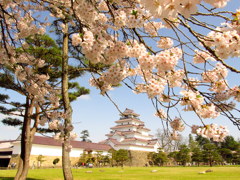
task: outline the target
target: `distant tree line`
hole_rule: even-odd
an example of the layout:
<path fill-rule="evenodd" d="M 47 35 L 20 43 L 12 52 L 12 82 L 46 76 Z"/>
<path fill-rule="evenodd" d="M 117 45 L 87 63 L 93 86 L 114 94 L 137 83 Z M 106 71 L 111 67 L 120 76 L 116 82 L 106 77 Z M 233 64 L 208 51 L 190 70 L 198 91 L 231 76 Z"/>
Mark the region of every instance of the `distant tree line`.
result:
<path fill-rule="evenodd" d="M 195 141 L 191 135 L 189 135 L 189 143 L 179 145 L 178 149 L 170 152 L 166 152 L 162 149 L 157 153 L 152 152 L 148 154 L 149 165 L 155 166 L 174 165 L 180 165 L 184 166 L 189 165 L 197 165 L 195 166 L 203 165 L 207 165 L 211 166 L 216 165 L 240 165 L 240 142 L 236 141 L 233 136 L 227 136 L 224 142 L 214 142 L 210 139 L 205 138 L 200 136 L 196 136 Z"/>
<path fill-rule="evenodd" d="M 161 148 L 160 148 L 158 152 L 152 152 L 148 153 L 148 155 L 146 165 L 153 166 L 167 166 L 165 165 L 174 166 L 194 166 L 207 165 L 211 166 L 216 165 L 240 165 L 240 142 L 235 140 L 233 136 L 227 136 L 224 142 L 215 142 L 210 139 L 205 138 L 201 136 L 196 136 L 194 139 L 191 134 L 189 137 L 188 142 L 182 140 L 181 142 L 169 144 Z M 122 167 L 127 164 L 131 164 L 131 156 L 129 151 L 123 149 L 117 150 L 111 149 L 107 155 L 104 155 L 102 151 L 98 151 L 95 153 L 89 152 L 85 152 L 80 156 L 79 161 L 77 165 L 80 166 L 84 165 L 85 166 L 90 163 L 96 167 L 111 166 L 120 166 Z M 166 148 L 171 151 L 164 150 L 164 147 Z M 172 145 L 173 147 L 169 147 Z"/>

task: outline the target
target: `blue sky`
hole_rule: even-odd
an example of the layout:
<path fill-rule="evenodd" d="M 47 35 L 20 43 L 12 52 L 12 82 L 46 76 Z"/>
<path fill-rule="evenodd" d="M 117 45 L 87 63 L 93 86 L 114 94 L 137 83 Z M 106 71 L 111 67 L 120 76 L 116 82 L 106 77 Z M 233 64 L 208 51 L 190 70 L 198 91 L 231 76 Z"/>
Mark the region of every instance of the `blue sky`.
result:
<path fill-rule="evenodd" d="M 80 97 L 78 100 L 72 103 L 73 111 L 73 122 L 75 127 L 74 131 L 80 134 L 81 131 L 87 129 L 90 134 L 90 138 L 93 142 L 97 142 L 106 139 L 105 134 L 109 133 L 111 127 L 112 127 L 116 124 L 113 122 L 119 119 L 119 113 L 115 106 L 104 96 L 100 95 L 99 91 L 89 85 L 88 81 L 90 76 L 87 74 L 80 79 L 78 81 L 81 85 L 91 90 L 90 95 Z M 122 112 L 127 108 L 133 109 L 136 113 L 140 114 L 141 121 L 144 121 L 147 128 L 151 129 L 151 134 L 155 135 L 157 128 L 162 128 L 160 119 L 154 116 L 155 110 L 152 105 L 150 100 L 144 94 L 140 94 L 136 95 L 131 90 L 126 87 L 122 86 L 113 90 L 109 92 L 110 96 L 116 103 Z M 213 120 L 203 120 L 207 124 L 213 123 L 220 124 L 227 126 L 230 131 L 230 135 L 232 135 L 237 138 L 240 138 L 240 132 L 228 119 L 223 117 L 220 117 Z M 0 140 L 7 139 L 13 139 L 17 138 L 20 132 L 18 128 L 3 126 L 0 122 Z M 200 124 L 199 120 L 194 113 L 190 112 L 183 113 L 183 117 L 186 122 L 191 122 L 188 124 Z M 239 80 L 237 81 L 239 75 L 235 76 L 230 76 L 229 82 L 233 85 L 235 84 L 238 85 L 240 84 Z M 230 2 L 230 8 L 237 8 L 240 0 L 234 0 Z M 185 131 L 181 134 L 186 137 L 187 137 L 190 132 L 190 128 L 187 127 Z M 17 94 L 12 94 L 13 98 L 18 98 Z M 0 119 L 4 116 L 0 114 Z"/>

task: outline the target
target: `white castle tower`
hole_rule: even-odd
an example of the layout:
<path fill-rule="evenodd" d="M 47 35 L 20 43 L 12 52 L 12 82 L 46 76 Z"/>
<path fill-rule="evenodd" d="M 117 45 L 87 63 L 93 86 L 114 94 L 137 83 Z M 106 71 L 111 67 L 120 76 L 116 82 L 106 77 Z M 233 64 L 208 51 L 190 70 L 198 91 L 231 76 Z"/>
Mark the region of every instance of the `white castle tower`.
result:
<path fill-rule="evenodd" d="M 153 136 L 149 134 L 149 129 L 145 127 L 144 122 L 139 119 L 139 115 L 134 112 L 133 110 L 127 109 L 121 114 L 120 115 L 120 119 L 116 121 L 115 120 L 116 126 L 112 127 L 111 130 L 112 130 L 109 134 L 105 135 L 108 136 L 108 139 L 104 141 L 105 144 L 109 144 L 112 148 L 116 150 L 123 149 L 137 151 L 157 152 L 159 147 L 160 147 L 159 144 L 156 139 L 153 139 Z"/>

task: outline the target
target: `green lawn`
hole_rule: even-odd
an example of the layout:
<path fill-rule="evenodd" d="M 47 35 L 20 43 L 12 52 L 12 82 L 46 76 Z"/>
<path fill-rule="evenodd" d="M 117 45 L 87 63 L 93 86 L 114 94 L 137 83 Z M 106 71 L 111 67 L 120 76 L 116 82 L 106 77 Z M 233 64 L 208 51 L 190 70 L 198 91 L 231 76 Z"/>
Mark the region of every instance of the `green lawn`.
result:
<path fill-rule="evenodd" d="M 240 166 L 236 167 L 177 167 L 124 167 L 123 169 L 119 168 L 98 168 L 86 169 L 88 168 L 80 169 L 73 169 L 74 179 L 77 180 L 152 180 L 156 179 L 163 180 L 240 180 Z M 36 169 L 34 170 L 30 170 L 28 176 L 28 180 L 58 180 L 63 179 L 62 169 Z M 0 180 L 11 180 L 15 176 L 16 170 L 0 170 Z M 200 174 L 198 173 L 204 171 L 210 169 L 214 171 L 204 174 Z M 157 170 L 156 172 L 152 172 L 152 170 Z"/>

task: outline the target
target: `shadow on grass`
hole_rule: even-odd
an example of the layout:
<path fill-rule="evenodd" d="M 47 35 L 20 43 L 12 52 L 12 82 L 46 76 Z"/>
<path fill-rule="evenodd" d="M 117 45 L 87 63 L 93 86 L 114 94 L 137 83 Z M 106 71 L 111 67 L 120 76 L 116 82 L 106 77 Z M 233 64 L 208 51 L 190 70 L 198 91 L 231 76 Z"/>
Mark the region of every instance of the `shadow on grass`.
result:
<path fill-rule="evenodd" d="M 0 177 L 0 180 L 14 180 L 14 177 Z M 28 178 L 25 180 L 43 180 L 45 179 L 40 179 L 32 178 Z"/>

